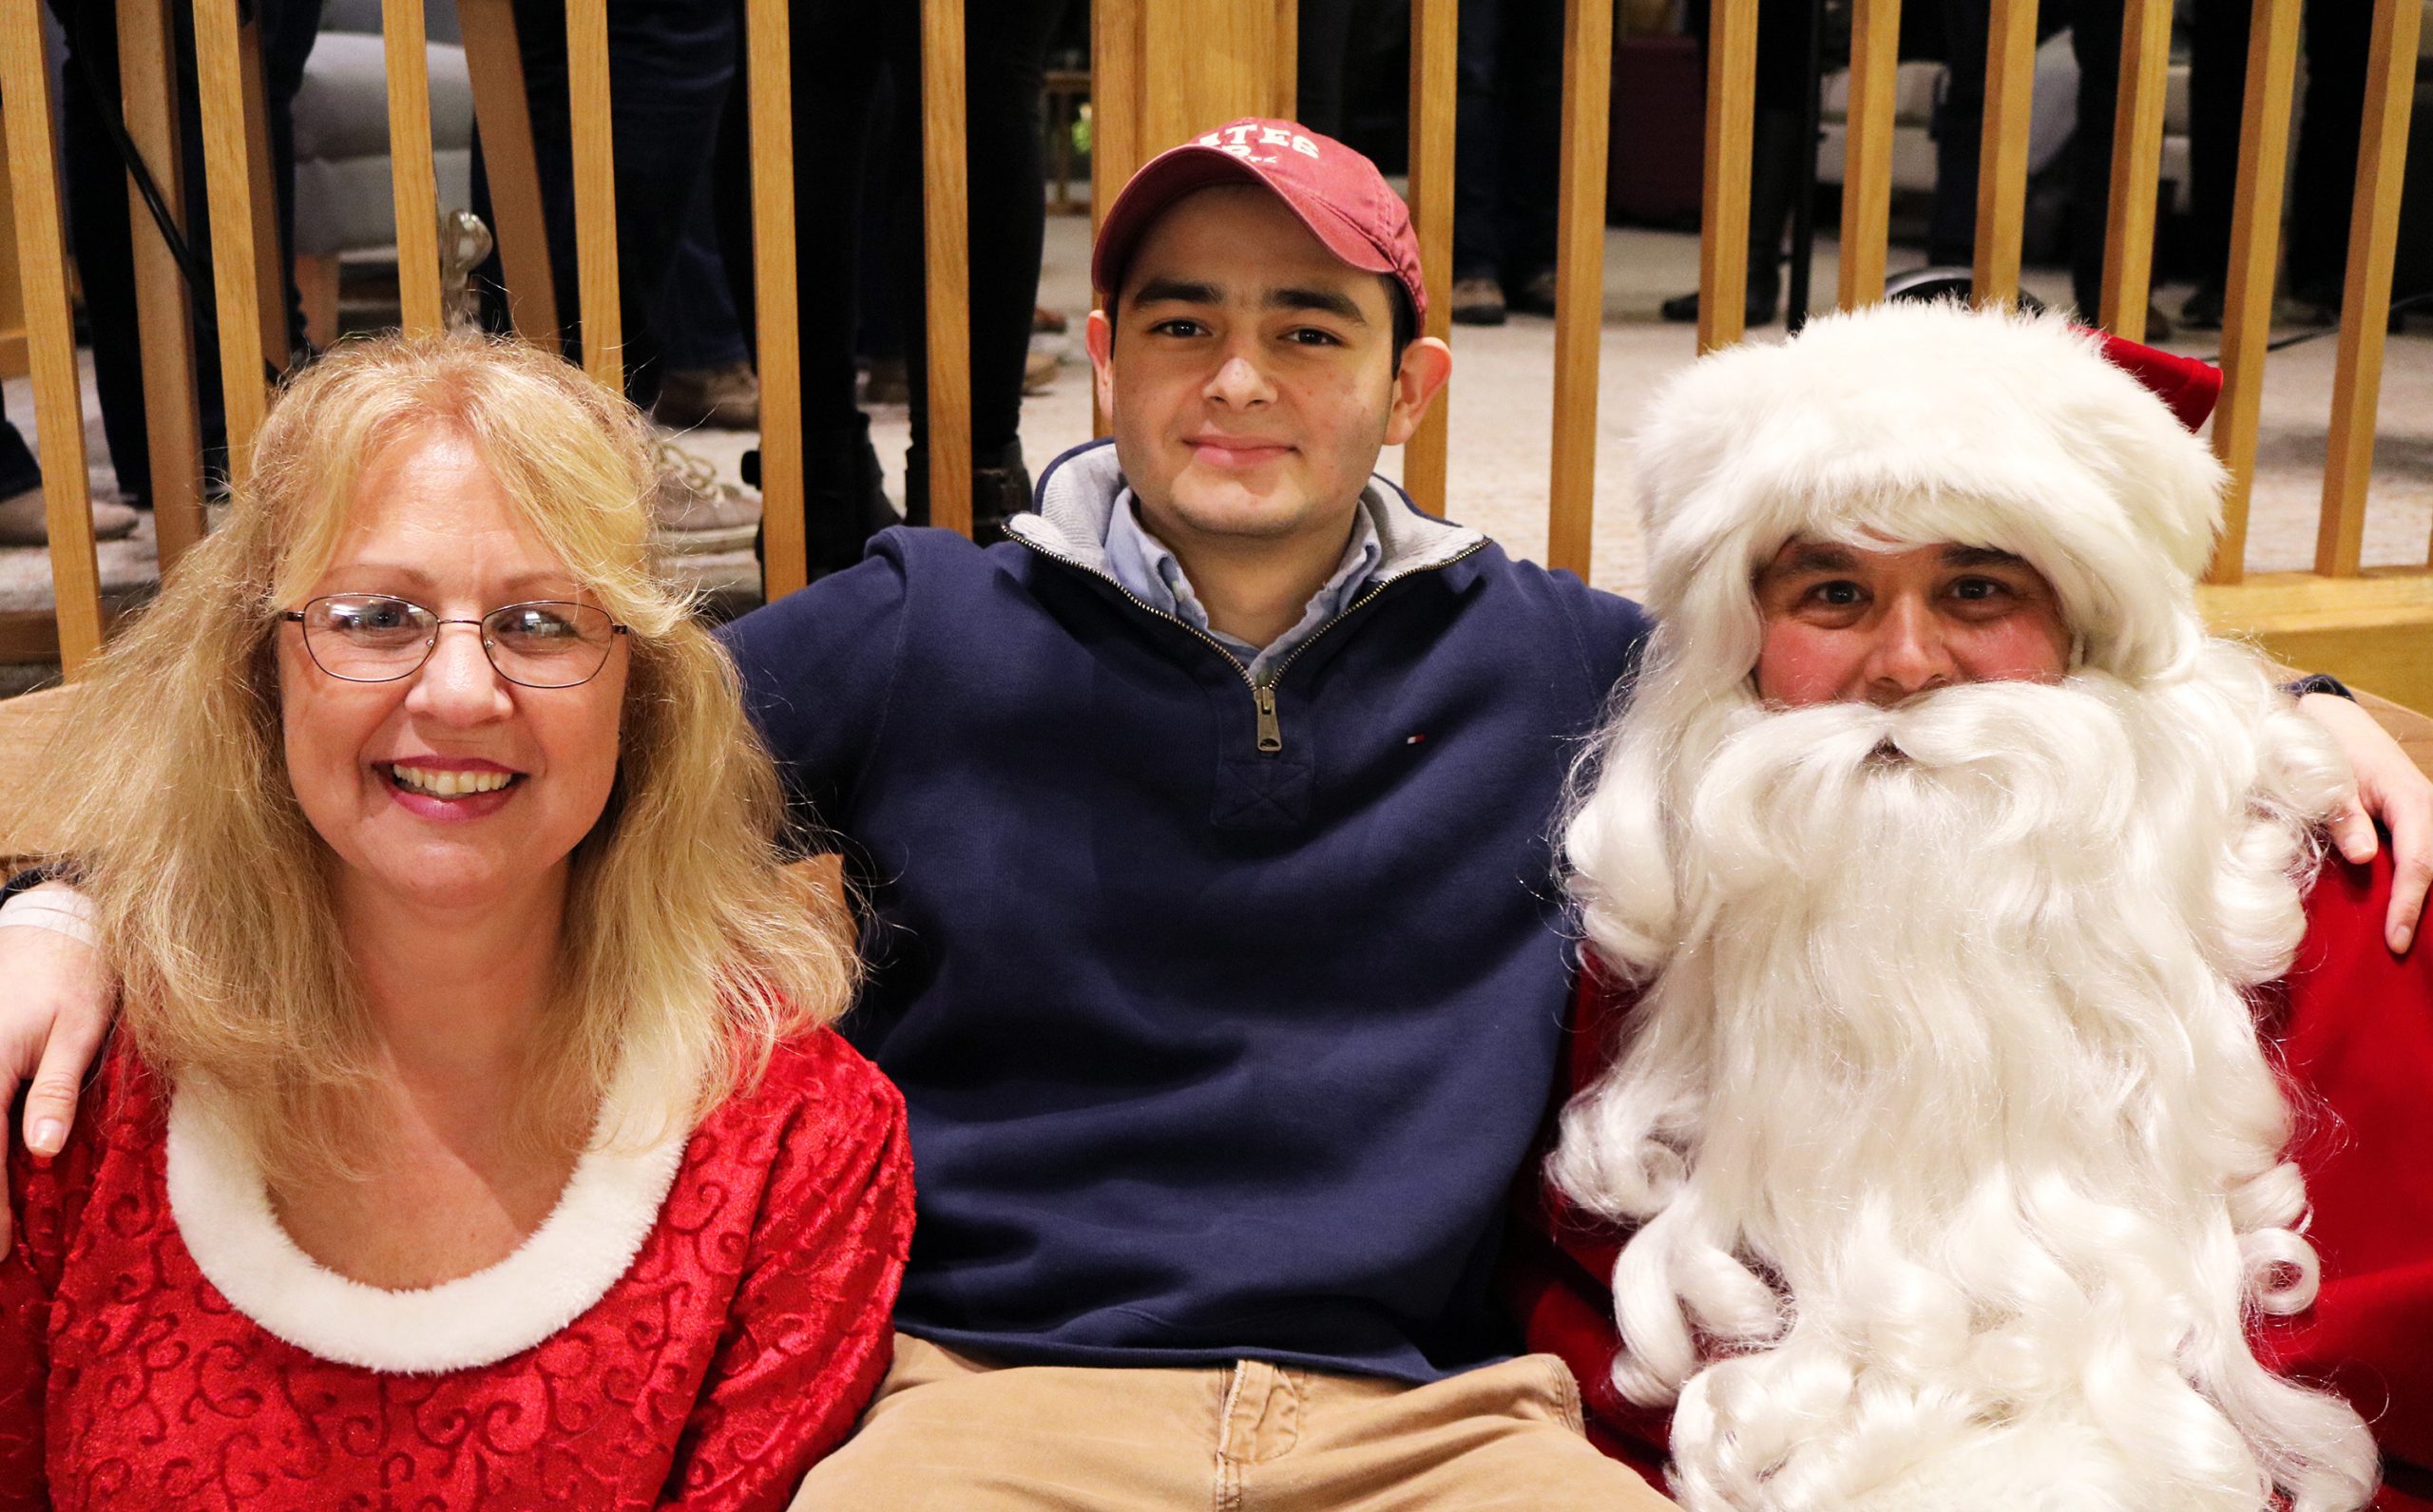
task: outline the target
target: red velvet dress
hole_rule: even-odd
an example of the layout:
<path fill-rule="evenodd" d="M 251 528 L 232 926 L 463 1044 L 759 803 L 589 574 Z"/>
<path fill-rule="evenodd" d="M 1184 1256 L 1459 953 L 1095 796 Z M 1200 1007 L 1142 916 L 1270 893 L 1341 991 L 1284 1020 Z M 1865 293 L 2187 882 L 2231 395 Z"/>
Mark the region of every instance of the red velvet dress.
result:
<path fill-rule="evenodd" d="M 2382 1512 L 2433 1512 L 2433 939 L 2420 940 L 2405 957 L 2392 958 L 2382 939 L 2392 877 L 2386 850 L 2368 871 L 2331 860 L 2308 895 L 2308 928 L 2290 975 L 2262 1009 L 2305 1114 L 2297 1157 L 2306 1176 L 2323 1282 L 2315 1306 L 2295 1318 L 2266 1323 L 2258 1352 L 2296 1379 L 2339 1389 L 2369 1424 L 2384 1453 L 2384 1488 L 2372 1505 Z M 1521 1193 L 1506 1269 L 1507 1294 L 1534 1349 L 1561 1354 L 1580 1380 L 1592 1441 L 1661 1484 L 1668 1416 L 1623 1402 L 1608 1375 L 1618 1342 L 1607 1284 L 1624 1233 L 1579 1215 L 1549 1187 Z M 1566 1098 L 1593 1081 L 1628 1002 L 1583 982 L 1561 1090 Z"/>
<path fill-rule="evenodd" d="M 497 1267 L 423 1292 L 375 1292 L 314 1265 L 278 1229 L 250 1163 L 218 1158 L 201 1096 L 167 1090 L 125 1055 L 112 1057 L 88 1092 L 70 1146 L 44 1170 L 17 1158 L 9 1177 L 18 1213 L 13 1252 L 0 1262 L 0 1508 L 396 1509 L 400 1512 L 783 1508 L 806 1468 L 846 1436 L 891 1358 L 891 1314 L 912 1231 L 912 1191 L 901 1098 L 880 1073 L 825 1030 L 781 1048 L 758 1088 L 725 1103 L 690 1134 L 642 1150 L 587 1153 L 543 1229 Z"/>

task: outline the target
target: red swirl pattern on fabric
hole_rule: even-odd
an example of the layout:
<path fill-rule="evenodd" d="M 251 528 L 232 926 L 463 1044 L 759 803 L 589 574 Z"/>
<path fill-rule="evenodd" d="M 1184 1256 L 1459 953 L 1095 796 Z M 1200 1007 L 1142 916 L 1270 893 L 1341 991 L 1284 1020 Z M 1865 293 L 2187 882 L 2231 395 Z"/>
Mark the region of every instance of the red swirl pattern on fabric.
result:
<path fill-rule="evenodd" d="M 572 1323 L 534 1347 L 487 1367 L 426 1375 L 384 1372 L 324 1361 L 263 1331 L 203 1278 L 182 1242 L 167 1200 L 164 1089 L 125 1056 L 114 1056 L 88 1092 L 69 1148 L 43 1169 L 16 1153 L 10 1177 L 19 1214 L 15 1249 L 0 1266 L 0 1508 L 500 1512 L 661 1508 L 712 1512 L 785 1507 L 803 1472 L 847 1435 L 891 1361 L 891 1313 L 912 1232 L 912 1179 L 900 1094 L 842 1041 L 824 1030 L 780 1050 L 759 1088 L 720 1107 L 695 1131 L 656 1223 L 625 1274 Z"/>

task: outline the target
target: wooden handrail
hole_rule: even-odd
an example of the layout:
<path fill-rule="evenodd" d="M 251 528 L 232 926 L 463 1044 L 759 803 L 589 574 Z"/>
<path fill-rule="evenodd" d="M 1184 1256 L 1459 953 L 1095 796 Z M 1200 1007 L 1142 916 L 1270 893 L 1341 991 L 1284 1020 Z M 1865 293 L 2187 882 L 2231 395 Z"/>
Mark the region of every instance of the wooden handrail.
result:
<path fill-rule="evenodd" d="M 144 381 L 148 481 L 161 572 L 164 578 L 205 530 L 199 404 L 190 296 L 183 274 L 130 174 L 127 200 Z M 118 0 L 116 15 L 122 102 L 126 129 L 174 222 L 182 233 L 193 224 L 186 211 L 177 105 L 178 79 L 172 65 L 170 0 Z"/>
<path fill-rule="evenodd" d="M 748 0 L 746 16 L 753 220 L 763 510 L 763 590 L 770 601 L 806 585 L 808 573 L 793 152 L 789 0 Z"/>
<path fill-rule="evenodd" d="M 252 188 L 250 139 L 245 118 L 243 47 L 235 0 L 195 0 L 194 28 L 198 84 L 213 255 L 215 313 L 231 483 L 241 485 L 249 469 L 251 448 L 266 409 L 265 363 Z"/>
<path fill-rule="evenodd" d="M 2147 324 L 2168 75 L 2172 0 L 2128 0 L 2123 19 L 2099 318 L 2103 327 L 2131 341 L 2143 340 Z"/>
<path fill-rule="evenodd" d="M 623 379 L 610 69 L 605 0 L 565 0 L 565 23 L 582 354 L 584 370 L 605 387 L 622 392 Z"/>

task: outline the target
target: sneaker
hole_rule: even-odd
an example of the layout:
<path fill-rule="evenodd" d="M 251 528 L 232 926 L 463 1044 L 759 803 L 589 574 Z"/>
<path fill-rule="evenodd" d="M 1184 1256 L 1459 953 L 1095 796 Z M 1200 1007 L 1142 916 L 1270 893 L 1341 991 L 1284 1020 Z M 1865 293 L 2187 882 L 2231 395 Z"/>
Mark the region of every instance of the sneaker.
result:
<path fill-rule="evenodd" d="M 662 552 L 688 555 L 738 550 L 751 545 L 762 513 L 761 500 L 719 480 L 711 462 L 662 440 L 657 450 L 661 472 L 653 500 L 653 545 Z"/>
<path fill-rule="evenodd" d="M 747 431 L 759 427 L 758 391 L 756 374 L 748 363 L 739 362 L 720 369 L 669 369 L 663 375 L 652 414 L 661 425 L 680 430 L 702 426 L 718 429 Z"/>
<path fill-rule="evenodd" d="M 1555 268 L 1547 267 L 1538 271 L 1514 286 L 1507 296 L 1509 307 L 1517 313 L 1550 316 L 1555 313 L 1557 298 L 1557 274 Z"/>
<path fill-rule="evenodd" d="M 1060 365 L 1057 355 L 1052 352 L 1034 350 L 1027 354 L 1023 383 L 1024 395 L 1036 395 L 1045 393 L 1053 388 Z"/>
<path fill-rule="evenodd" d="M 2183 329 L 2194 331 L 2216 331 L 2222 328 L 2224 316 L 2225 290 L 2221 285 L 2207 283 L 2198 286 L 2182 305 L 2177 323 Z"/>
<path fill-rule="evenodd" d="M 0 500 L 0 546 L 41 546 L 48 544 L 45 494 L 39 486 Z M 90 506 L 96 541 L 124 539 L 133 531 L 140 517 L 134 509 L 117 503 L 96 500 Z"/>
<path fill-rule="evenodd" d="M 1494 278 L 1466 278 L 1455 280 L 1450 290 L 1450 319 L 1456 323 L 1490 326 L 1499 326 L 1505 323 L 1507 316 L 1506 305 L 1501 284 Z"/>

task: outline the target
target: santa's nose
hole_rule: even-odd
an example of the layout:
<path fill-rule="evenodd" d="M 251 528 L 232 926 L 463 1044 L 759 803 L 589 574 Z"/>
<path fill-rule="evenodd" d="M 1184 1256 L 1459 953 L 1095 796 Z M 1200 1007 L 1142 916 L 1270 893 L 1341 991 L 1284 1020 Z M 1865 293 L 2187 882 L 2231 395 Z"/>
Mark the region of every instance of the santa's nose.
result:
<path fill-rule="evenodd" d="M 1924 602 L 1905 596 L 1893 600 L 1881 615 L 1867 664 L 1867 690 L 1868 700 L 1886 707 L 1958 680 L 1959 671 L 1937 619 Z"/>

